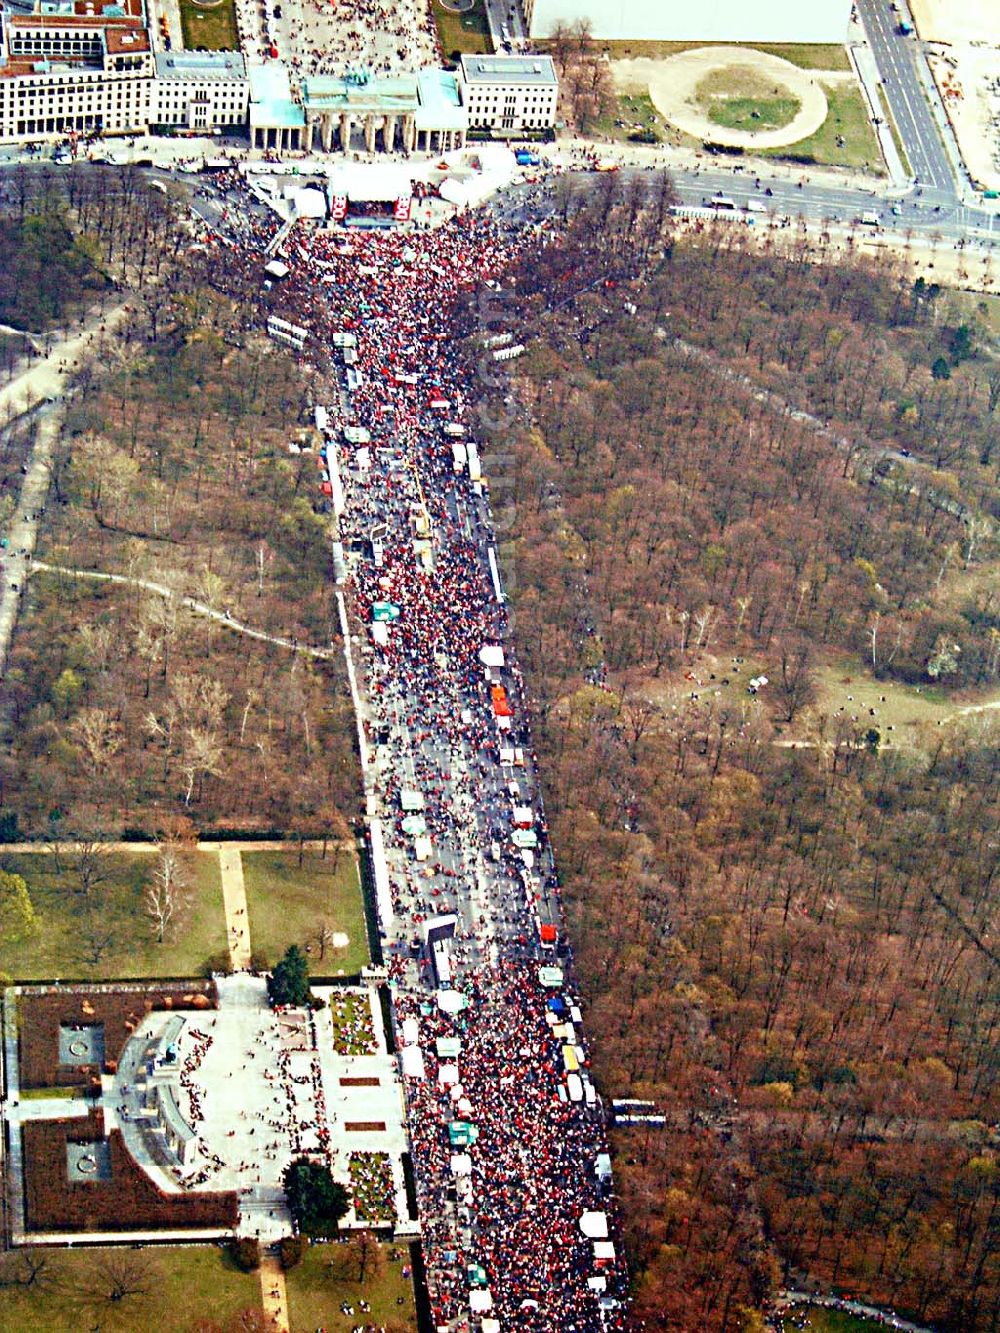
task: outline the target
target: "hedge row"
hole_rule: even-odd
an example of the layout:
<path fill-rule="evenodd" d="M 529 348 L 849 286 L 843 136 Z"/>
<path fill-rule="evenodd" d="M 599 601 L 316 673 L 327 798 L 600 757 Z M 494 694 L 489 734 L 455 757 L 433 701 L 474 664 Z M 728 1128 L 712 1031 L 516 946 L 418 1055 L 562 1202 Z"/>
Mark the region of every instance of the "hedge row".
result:
<path fill-rule="evenodd" d="M 42 991 L 24 990 L 18 998 L 19 1060 L 19 1084 L 26 1089 L 77 1085 L 102 1072 L 94 1066 L 59 1065 L 59 1027 L 65 1024 L 103 1025 L 105 1058 L 113 1061 L 118 1059 L 130 1035 L 146 1015 L 153 1010 L 217 1007 L 217 990 L 213 981 L 185 981 L 176 983 L 156 983 L 149 986 L 59 989 Z"/>
<path fill-rule="evenodd" d="M 25 1190 L 26 1225 L 29 1231 L 132 1231 L 150 1229 L 233 1229 L 238 1221 L 238 1197 L 235 1192 L 168 1194 L 160 1190 L 131 1157 L 118 1129 L 108 1135 L 111 1164 L 111 1180 L 70 1181 L 67 1177 L 67 1142 L 93 1142 L 104 1137 L 103 1117 L 98 1113 L 87 1118 L 26 1122 L 22 1125 Z"/>

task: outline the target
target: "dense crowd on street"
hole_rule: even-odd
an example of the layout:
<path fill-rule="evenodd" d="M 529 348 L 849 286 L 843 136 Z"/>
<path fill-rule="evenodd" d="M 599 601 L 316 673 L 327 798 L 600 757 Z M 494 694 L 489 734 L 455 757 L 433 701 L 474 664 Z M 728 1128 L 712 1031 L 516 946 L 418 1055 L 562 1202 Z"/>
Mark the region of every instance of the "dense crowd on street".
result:
<path fill-rule="evenodd" d="M 539 942 L 539 914 L 558 920 L 558 892 L 527 732 L 524 685 L 510 654 L 505 600 L 490 571 L 486 551 L 496 543 L 487 493 L 455 463 L 451 442 L 459 424 L 475 440 L 483 388 L 455 327 L 460 296 L 488 278 L 499 285 L 536 237 L 484 213 L 460 215 L 436 231 L 296 233 L 283 248 L 290 269 L 274 312 L 311 332 L 305 355 L 315 366 L 345 331 L 357 337 L 354 388 L 338 366 L 329 395 L 329 463 L 341 476 L 347 501 L 339 532 L 350 554 L 349 606 L 360 626 L 371 626 L 376 603 L 399 608 L 384 636 L 363 650 L 364 730 L 378 758 L 374 788 L 383 816 L 395 921 L 386 933 L 397 1022 L 416 1020 L 426 1077 L 407 1079 L 408 1113 L 430 1295 L 436 1323 L 469 1317 L 469 1265 L 481 1265 L 501 1326 L 568 1332 L 621 1327 L 624 1274 L 607 1177 L 597 1162 L 607 1150 L 599 1107 L 567 1097 L 562 1048 L 553 1034 L 552 992 L 538 975 L 545 964 L 572 965 L 568 950 L 544 952 Z M 463 1012 L 447 1014 L 434 1001 L 432 965 L 407 946 L 429 915 L 456 911 L 459 926 L 451 947 L 452 985 L 465 996 Z M 403 827 L 402 789 L 419 790 L 431 856 L 418 859 Z M 601 1270 L 579 1220 L 590 1210 L 610 1213 L 615 1254 Z M 527 855 L 511 843 L 511 804 L 515 794 L 533 803 L 536 849 Z M 468 1147 L 472 1173 L 457 1184 L 448 1124 L 459 1117 L 474 1125 L 479 1138 Z M 438 1037 L 460 1037 L 459 1086 L 441 1083 L 435 1043 Z M 232 254 L 246 291 L 261 272 L 265 236 Z M 499 730 L 490 684 L 501 681 L 512 706 L 508 727 Z M 504 651 L 502 670 L 487 674 L 480 655 L 487 644 Z M 366 446 L 347 442 L 342 429 L 353 425 L 371 433 Z M 375 560 L 372 531 L 384 527 L 384 549 Z M 430 537 L 431 560 L 415 541 L 421 532 Z M 521 757 L 517 771 L 505 765 L 515 745 Z"/>

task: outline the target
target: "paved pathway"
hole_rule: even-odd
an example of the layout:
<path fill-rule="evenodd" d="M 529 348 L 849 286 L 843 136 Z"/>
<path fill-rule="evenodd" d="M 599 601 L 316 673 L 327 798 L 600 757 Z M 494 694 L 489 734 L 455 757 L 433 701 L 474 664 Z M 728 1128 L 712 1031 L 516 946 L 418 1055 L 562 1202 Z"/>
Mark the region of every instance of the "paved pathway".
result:
<path fill-rule="evenodd" d="M 264 1311 L 271 1324 L 276 1328 L 287 1331 L 289 1327 L 286 1285 L 284 1273 L 276 1255 L 266 1254 L 262 1257 L 259 1273 Z"/>
<path fill-rule="evenodd" d="M 233 971 L 246 971 L 250 969 L 251 953 L 247 907 L 241 852 L 239 848 L 220 847 L 219 859 L 227 926 L 227 938 Z"/>

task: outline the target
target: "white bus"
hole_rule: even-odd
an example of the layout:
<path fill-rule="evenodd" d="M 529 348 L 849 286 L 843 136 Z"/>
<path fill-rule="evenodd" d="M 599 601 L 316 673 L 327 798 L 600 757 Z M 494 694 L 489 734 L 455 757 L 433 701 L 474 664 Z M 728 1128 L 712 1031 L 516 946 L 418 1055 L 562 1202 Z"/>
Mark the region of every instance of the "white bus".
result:
<path fill-rule="evenodd" d="M 719 194 L 712 197 L 709 201 L 709 207 L 716 210 L 723 211 L 736 211 L 736 202 L 730 197 Z"/>

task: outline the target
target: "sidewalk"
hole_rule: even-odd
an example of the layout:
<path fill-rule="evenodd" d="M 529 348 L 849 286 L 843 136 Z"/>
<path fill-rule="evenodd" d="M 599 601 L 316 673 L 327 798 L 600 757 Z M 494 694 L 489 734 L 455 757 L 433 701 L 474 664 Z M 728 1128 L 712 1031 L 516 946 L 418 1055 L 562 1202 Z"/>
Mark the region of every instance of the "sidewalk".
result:
<path fill-rule="evenodd" d="M 251 952 L 247 906 L 241 854 L 239 848 L 219 847 L 219 862 L 227 926 L 227 935 L 232 969 L 237 972 L 250 970 Z"/>
<path fill-rule="evenodd" d="M 266 1254 L 262 1256 L 259 1272 L 263 1307 L 270 1324 L 286 1333 L 289 1328 L 287 1293 L 284 1273 L 276 1255 Z"/>

